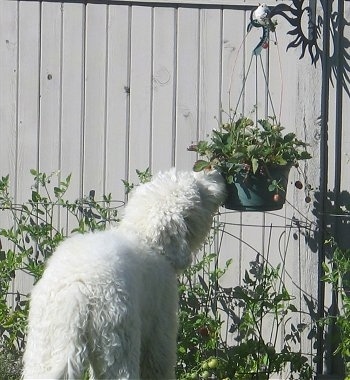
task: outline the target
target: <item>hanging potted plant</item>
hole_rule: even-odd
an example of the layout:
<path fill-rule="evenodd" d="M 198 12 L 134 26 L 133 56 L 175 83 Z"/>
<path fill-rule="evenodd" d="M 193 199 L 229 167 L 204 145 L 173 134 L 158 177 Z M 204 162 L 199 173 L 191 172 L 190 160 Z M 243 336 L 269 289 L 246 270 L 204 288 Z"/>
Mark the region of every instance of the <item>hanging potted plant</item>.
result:
<path fill-rule="evenodd" d="M 298 161 L 312 158 L 306 149 L 307 144 L 297 138 L 294 133 L 282 133 L 284 128 L 277 121 L 275 116 L 267 119 L 258 120 L 257 126 L 250 118 L 242 117 L 235 121 L 231 120 L 213 131 L 209 141 L 201 141 L 191 146 L 189 150 L 196 151 L 201 158 L 194 163 L 194 170 L 199 171 L 214 168 L 221 172 L 226 181 L 228 189 L 228 197 L 224 205 L 228 209 L 244 211 L 268 211 L 281 209 L 285 203 L 289 171 L 292 166 L 298 166 Z"/>

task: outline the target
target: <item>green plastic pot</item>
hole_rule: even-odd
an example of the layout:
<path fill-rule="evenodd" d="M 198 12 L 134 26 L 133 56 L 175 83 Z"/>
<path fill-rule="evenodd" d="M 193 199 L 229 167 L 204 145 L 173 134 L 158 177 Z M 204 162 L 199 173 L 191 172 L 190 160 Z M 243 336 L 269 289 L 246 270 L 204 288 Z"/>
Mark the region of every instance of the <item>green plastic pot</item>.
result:
<path fill-rule="evenodd" d="M 279 166 L 267 167 L 267 171 L 265 175 L 259 174 L 237 175 L 234 183 L 227 185 L 228 191 L 228 196 L 225 202 L 224 207 L 228 209 L 240 211 L 272 211 L 281 209 L 285 203 L 289 172 L 292 165 L 287 165 L 285 166 Z M 269 192 L 269 186 L 274 179 L 278 182 L 278 189 Z"/>

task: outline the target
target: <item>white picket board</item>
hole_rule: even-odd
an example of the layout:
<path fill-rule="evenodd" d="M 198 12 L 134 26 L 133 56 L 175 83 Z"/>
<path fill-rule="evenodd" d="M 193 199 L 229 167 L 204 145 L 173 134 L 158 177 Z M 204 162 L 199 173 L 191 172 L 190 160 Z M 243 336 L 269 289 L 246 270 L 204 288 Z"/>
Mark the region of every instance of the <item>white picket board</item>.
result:
<path fill-rule="evenodd" d="M 38 143 L 39 121 L 39 71 L 40 65 L 39 61 L 40 55 L 40 4 L 34 1 L 30 2 L 20 2 L 19 7 L 19 49 L 18 98 L 18 166 L 17 177 L 18 181 L 17 198 L 19 202 L 27 200 L 30 187 L 33 184 L 32 177 L 29 171 L 38 167 Z"/>
<path fill-rule="evenodd" d="M 18 43 L 19 45 L 18 66 L 18 158 L 17 175 L 16 179 L 17 183 L 16 202 L 26 202 L 31 196 L 31 187 L 34 183 L 33 177 L 30 173 L 30 169 L 38 169 L 39 103 L 40 79 L 39 75 L 40 61 L 40 15 L 41 11 L 39 2 L 21 2 L 19 5 L 19 28 Z M 17 274 L 13 287 L 21 293 L 26 293 L 32 286 L 33 282 L 33 278 L 26 275 L 22 272 Z"/>
<path fill-rule="evenodd" d="M 107 5 L 100 5 L 91 3 L 86 6 L 85 67 L 85 88 L 84 141 L 84 170 L 83 175 L 84 179 L 83 188 L 84 194 L 87 195 L 91 190 L 95 190 L 97 195 L 103 193 L 103 189 L 105 170 L 105 152 L 106 106 L 106 82 L 107 40 L 106 36 L 107 24 Z"/>
<path fill-rule="evenodd" d="M 178 9 L 177 30 L 177 72 L 176 77 L 177 81 L 176 90 L 176 137 L 175 166 L 180 169 L 190 169 L 195 161 L 196 155 L 192 152 L 187 152 L 183 149 L 193 143 L 198 142 L 198 87 L 199 65 L 199 10 L 191 8 L 180 8 Z"/>
<path fill-rule="evenodd" d="M 237 109 L 236 117 L 239 117 L 241 112 L 244 116 L 252 118 L 254 122 L 259 118 L 264 117 L 266 112 L 265 107 L 265 91 L 266 85 L 265 80 L 261 74 L 261 65 L 266 65 L 266 50 L 261 51 L 261 56 L 255 56 L 253 52 L 261 37 L 261 29 L 253 28 L 248 34 L 247 30 L 250 19 L 250 11 L 243 10 L 242 15 L 244 22 L 244 37 L 240 38 L 243 44 L 242 50 L 239 54 L 243 54 L 243 72 L 239 96 L 233 103 L 234 110 Z M 243 279 L 245 270 L 250 269 L 250 263 L 256 260 L 261 263 L 266 260 L 267 252 L 267 243 L 265 240 L 265 215 L 261 212 L 244 212 L 242 216 L 242 225 L 241 238 L 243 242 L 241 252 L 241 275 Z"/>
<path fill-rule="evenodd" d="M 176 16 L 177 12 L 174 8 L 162 7 L 153 9 L 154 24 L 153 29 L 153 61 L 152 86 L 153 90 L 152 95 L 152 138 L 151 168 L 154 173 L 159 171 L 168 169 L 174 165 L 174 145 L 175 123 L 175 110 L 174 101 L 176 68 L 175 64 L 176 50 Z"/>
<path fill-rule="evenodd" d="M 241 89 L 243 85 L 243 73 L 245 29 L 246 29 L 245 13 L 241 10 L 239 11 L 235 9 L 223 9 L 223 26 L 222 49 L 222 79 L 221 90 L 222 108 L 223 112 L 222 117 L 223 122 L 228 120 L 231 109 L 236 107 Z"/>
<path fill-rule="evenodd" d="M 131 36 L 130 87 L 130 111 L 129 115 L 130 119 L 129 148 L 129 177 L 132 182 L 137 182 L 138 180 L 135 173 L 135 169 L 144 170 L 150 165 L 151 144 L 151 117 L 152 81 L 152 32 L 153 18 L 152 7 L 133 6 L 131 18 Z"/>
<path fill-rule="evenodd" d="M 60 166 L 61 130 L 61 69 L 62 15 L 61 4 L 57 3 L 43 3 L 41 11 L 41 37 L 40 56 L 41 60 L 40 65 L 40 111 L 39 146 L 39 171 L 49 173 L 57 171 Z"/>
<path fill-rule="evenodd" d="M 309 257 L 307 243 L 304 239 L 306 230 L 302 228 L 299 230 L 293 222 L 292 218 L 300 220 L 302 226 L 309 225 L 313 217 L 310 211 L 310 207 L 304 201 L 306 194 L 305 189 L 297 190 L 294 185 L 296 180 L 300 180 L 304 183 L 304 178 L 299 174 L 297 169 L 293 167 L 290 172 L 285 211 L 282 215 L 285 219 L 284 223 L 293 225 L 293 228 L 286 228 L 284 240 L 286 248 L 284 278 L 287 289 L 295 299 L 293 303 L 302 311 L 298 314 L 293 314 L 286 327 L 286 331 L 290 331 L 291 325 L 297 326 L 304 323 L 308 326 L 305 332 L 300 332 L 301 338 L 299 348 L 301 352 L 310 353 L 314 352 L 308 336 L 314 322 L 307 316 L 310 311 L 304 299 L 311 299 L 314 303 L 317 292 L 317 280 L 312 284 L 313 273 L 317 273 L 317 266 L 312 265 L 315 261 L 315 255 Z M 302 133 L 305 127 L 295 117 L 304 114 L 305 94 L 301 86 L 297 87 L 300 92 L 297 96 L 291 96 L 292 91 L 296 91 L 291 78 L 302 78 L 301 70 L 305 70 L 305 67 L 294 63 L 298 61 L 300 51 L 293 49 L 285 53 L 280 47 L 288 45 L 292 38 L 287 35 L 288 24 L 282 20 L 276 28 L 276 35 L 271 35 L 270 52 L 270 89 L 277 116 L 288 132 L 296 132 L 299 138 L 304 139 L 305 137 Z M 312 75 L 313 67 L 308 66 L 304 76 Z M 316 124 L 309 124 L 308 130 L 315 129 Z M 302 268 L 313 268 L 310 272 L 302 270 Z M 314 115 L 316 110 L 313 106 L 310 110 Z M 308 178 L 313 184 L 316 178 Z M 305 163 L 300 163 L 302 169 Z M 306 287 L 305 281 L 310 282 Z M 298 108 L 301 112 L 294 112 Z M 302 104 L 298 105 L 298 99 Z M 275 39 L 277 44 L 272 43 Z M 285 100 L 290 98 L 290 102 Z M 316 309 L 311 311 L 316 313 Z M 310 174 L 309 170 L 305 171 Z"/>
<path fill-rule="evenodd" d="M 317 239 L 315 231 L 317 223 L 314 207 L 315 196 L 313 192 L 309 193 L 306 186 L 308 184 L 317 186 L 320 180 L 319 175 L 319 142 L 318 137 L 320 108 L 321 104 L 321 86 L 316 85 L 312 93 L 308 92 L 313 83 L 317 84 L 322 75 L 319 67 L 312 66 L 310 57 L 306 55 L 304 60 L 310 64 L 301 65 L 299 59 L 301 52 L 297 49 L 291 49 L 285 54 L 281 54 L 282 69 L 283 77 L 296 78 L 299 86 L 293 86 L 293 80 L 287 80 L 282 101 L 282 114 L 285 120 L 285 124 L 289 131 L 296 133 L 299 138 L 311 145 L 307 148 L 314 158 L 300 164 L 301 169 L 306 175 L 305 179 L 295 167 L 291 169 L 289 193 L 291 205 L 287 205 L 286 209 L 289 219 L 294 216 L 299 219 L 304 227 L 299 235 L 298 240 L 293 240 L 294 247 L 290 252 L 287 263 L 288 270 L 295 279 L 299 279 L 297 291 L 300 298 L 300 307 L 302 311 L 300 315 L 300 322 L 306 324 L 308 328 L 301 334 L 301 351 L 316 354 L 316 347 L 312 346 L 308 335 L 311 328 L 316 329 L 315 316 L 317 312 L 318 276 L 318 266 L 319 256 L 312 240 Z M 288 23 L 281 23 L 279 42 L 282 46 L 287 46 L 291 39 L 287 34 L 289 27 Z M 294 185 L 296 180 L 301 180 L 305 186 L 302 190 L 297 190 Z M 311 203 L 306 203 L 304 198 L 310 194 L 312 198 Z M 295 263 L 298 259 L 298 275 L 296 271 Z M 294 87 L 295 96 L 289 96 Z M 286 102 L 286 98 L 291 98 L 290 102 Z"/>
<path fill-rule="evenodd" d="M 61 69 L 62 39 L 62 9 L 61 4 L 55 3 L 43 3 L 41 7 L 40 48 L 40 90 L 38 149 L 38 170 L 49 175 L 52 173 L 57 173 L 60 167 L 61 151 Z M 59 227 L 60 213 L 59 208 L 54 209 L 52 224 Z M 57 185 L 60 179 L 60 175 L 51 177 L 50 182 L 51 189 Z M 48 223 L 52 222 L 48 219 Z"/>
<path fill-rule="evenodd" d="M 83 141 L 84 101 L 84 78 L 85 74 L 84 65 L 85 43 L 85 7 L 81 4 L 64 3 L 62 8 L 63 14 L 62 31 L 61 96 L 61 158 L 60 162 L 61 178 L 64 179 L 70 174 L 72 174 L 71 184 L 66 195 L 72 201 L 83 195 L 82 183 Z"/>
<path fill-rule="evenodd" d="M 343 74 L 343 79 L 342 98 L 343 104 L 341 112 L 342 116 L 341 118 L 342 122 L 342 131 L 341 152 L 337 151 L 341 154 L 342 159 L 340 167 L 340 176 L 341 190 L 346 189 L 341 195 L 341 203 L 343 207 L 348 203 L 349 197 L 348 195 L 350 186 L 349 166 L 350 158 L 350 132 L 347 126 L 350 118 L 350 83 L 349 74 L 348 71 Z M 349 237 L 348 230 L 350 222 L 348 216 L 343 218 L 338 218 L 338 223 L 336 227 L 338 237 L 344 245 L 349 242 Z M 344 38 L 340 39 L 343 44 L 350 39 L 350 33 L 349 28 L 347 25 L 344 29 Z M 348 20 L 350 16 L 350 11 L 349 7 L 345 7 L 344 13 L 344 19 Z M 349 59 L 345 54 L 342 62 L 344 66 L 348 65 Z"/>
<path fill-rule="evenodd" d="M 0 40 L 0 86 L 3 90 L 0 94 L 0 141 L 4 142 L 1 144 L 0 154 L 1 170 L 0 175 L 1 177 L 9 174 L 11 178 L 11 189 L 15 191 L 15 181 L 17 166 L 17 98 L 18 72 L 18 36 L 17 32 L 18 26 L 18 4 L 15 2 L 6 2 L 0 2 L 0 36 L 2 36 Z"/>
<path fill-rule="evenodd" d="M 16 194 L 17 149 L 17 95 L 18 73 L 18 57 L 17 53 L 18 45 L 18 3 L 0 2 L 0 36 L 3 36 L 0 40 L 0 87 L 6 90 L 0 93 L 0 141 L 2 141 L 0 152 L 0 161 L 1 165 L 0 178 L 10 175 L 10 190 L 12 194 Z M 0 215 L 0 228 L 10 228 L 13 224 L 12 213 L 8 211 L 3 211 Z M 0 238 L 2 250 L 10 249 L 13 246 L 3 238 Z M 12 294 L 7 297 L 7 300 L 12 307 L 15 305 L 15 296 Z M 11 291 L 17 291 L 15 282 L 12 286 Z"/>
<path fill-rule="evenodd" d="M 287 192 L 287 203 L 281 210 L 265 213 L 264 224 L 265 222 L 264 240 L 268 245 L 266 251 L 269 258 L 269 265 L 275 268 L 280 265 L 280 274 L 279 287 L 286 285 L 288 291 L 292 297 L 297 297 L 291 302 L 298 308 L 300 305 L 300 294 L 296 294 L 299 284 L 299 277 L 298 273 L 293 273 L 292 277 L 296 284 L 292 284 L 289 277 L 289 272 L 295 272 L 294 268 L 299 268 L 299 262 L 296 261 L 296 256 L 293 250 L 293 230 L 290 226 L 291 222 L 288 216 L 288 201 L 294 192 L 295 188 L 289 185 Z M 265 111 L 267 116 L 277 116 L 277 123 L 282 116 L 280 110 L 282 105 L 280 101 L 281 94 L 284 90 L 285 82 L 281 76 L 280 45 L 275 45 L 276 35 L 285 34 L 277 27 L 278 34 L 270 33 L 269 47 L 266 51 L 266 69 L 265 73 L 268 79 L 269 86 L 266 90 L 265 99 Z M 279 328 L 278 333 L 276 330 L 277 324 L 273 325 L 274 329 L 273 334 L 277 334 L 274 338 L 278 347 L 282 350 L 284 346 L 284 335 L 291 333 L 291 325 L 296 326 L 300 323 L 300 313 L 295 313 L 285 318 L 284 322 Z M 299 351 L 300 345 L 296 344 L 295 349 Z M 288 377 L 288 371 L 281 376 Z M 282 43 L 286 43 L 285 39 Z"/>
<path fill-rule="evenodd" d="M 241 90 L 242 84 L 242 79 L 241 72 L 243 65 L 244 58 L 243 53 L 243 46 L 244 40 L 242 37 L 245 27 L 244 12 L 230 9 L 223 9 L 222 34 L 222 65 L 221 70 L 222 74 L 221 85 L 221 118 L 222 122 L 227 122 L 229 118 L 232 101 L 237 99 Z M 221 285 L 225 287 L 233 287 L 240 284 L 243 269 L 241 263 L 242 241 L 241 242 L 242 226 L 242 213 L 230 210 L 222 209 L 222 219 L 224 232 L 222 243 L 222 254 L 220 256 L 220 264 L 222 265 L 229 259 L 233 260 L 229 270 L 221 281 Z M 226 337 L 233 343 L 234 335 L 230 336 Z"/>
<path fill-rule="evenodd" d="M 220 115 L 218 110 L 220 110 L 221 78 L 221 61 L 222 57 L 221 52 L 222 40 L 221 42 L 222 24 L 222 11 L 217 9 L 202 9 L 200 13 L 200 30 L 199 45 L 200 49 L 199 62 L 200 71 L 199 74 L 199 103 L 198 107 L 199 113 L 199 135 L 200 139 L 207 138 L 207 134 L 211 132 L 213 128 L 217 128 L 218 124 L 215 118 L 219 119 Z"/>
<path fill-rule="evenodd" d="M 335 218 L 329 215 L 333 210 L 336 182 L 335 181 L 336 172 L 335 149 L 339 148 L 335 146 L 336 140 L 336 91 L 334 77 L 335 71 L 335 67 L 329 62 L 331 69 L 330 78 L 328 79 L 329 91 L 327 98 L 327 103 L 332 106 L 328 106 L 327 135 L 327 142 L 326 146 L 328 150 L 327 159 L 327 194 L 322 194 L 316 190 L 315 195 L 318 194 L 314 201 L 318 204 L 328 198 L 327 203 L 327 208 L 326 213 L 322 216 L 333 233 L 337 232 L 334 224 Z M 335 301 L 332 284 L 324 284 L 324 303 L 323 308 L 325 316 L 331 311 Z M 302 107 L 303 113 L 297 116 L 303 121 L 302 117 L 310 117 L 309 108 L 310 103 L 317 94 L 309 93 L 306 105 Z M 302 78 L 302 89 L 304 94 L 307 92 L 308 84 L 316 79 L 312 77 L 308 77 L 304 74 Z M 336 40 L 330 36 L 329 41 L 329 56 L 334 58 Z M 323 365 L 326 371 L 332 371 L 332 361 L 329 356 L 325 356 Z M 334 330 L 330 328 L 330 336 L 324 336 L 324 342 L 334 345 L 332 338 L 334 334 Z M 326 256 L 325 260 L 327 264 L 332 258 L 329 253 L 329 249 L 325 249 Z M 325 42 L 321 34 L 319 42 L 321 47 Z M 321 3 L 318 6 L 318 15 L 322 15 Z M 319 127 L 324 123 L 319 112 Z M 320 137 L 325 133 L 320 127 L 318 132 Z M 318 152 L 320 159 L 325 152 Z M 338 7 L 338 1 L 336 1 L 333 6 Z M 298 105 L 301 106 L 301 97 L 299 97 L 300 101 Z M 327 334 L 327 329 L 324 330 Z"/>
<path fill-rule="evenodd" d="M 129 70 L 130 39 L 129 26 L 131 7 L 127 5 L 110 5 L 108 8 L 108 47 L 107 75 L 106 124 L 106 150 L 105 154 L 106 166 L 104 192 L 108 194 L 111 193 L 116 200 L 124 200 L 125 193 L 122 179 L 126 179 L 128 175 L 128 145 L 129 123 L 129 100 L 130 74 Z"/>

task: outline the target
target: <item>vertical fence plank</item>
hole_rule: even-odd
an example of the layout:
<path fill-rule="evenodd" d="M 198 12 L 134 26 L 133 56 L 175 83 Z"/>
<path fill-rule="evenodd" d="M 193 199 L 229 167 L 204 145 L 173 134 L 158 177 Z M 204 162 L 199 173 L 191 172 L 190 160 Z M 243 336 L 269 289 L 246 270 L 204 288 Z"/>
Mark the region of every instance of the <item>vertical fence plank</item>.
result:
<path fill-rule="evenodd" d="M 172 8 L 164 8 L 154 8 L 153 49 L 153 67 L 152 84 L 153 88 L 152 111 L 152 155 L 151 166 L 154 173 L 158 171 L 167 169 L 174 164 L 174 156 L 173 152 L 175 116 L 174 103 L 174 76 L 176 71 L 175 64 L 176 40 L 176 30 L 175 17 L 176 11 Z"/>
<path fill-rule="evenodd" d="M 318 127 L 317 119 L 320 111 L 317 99 L 321 99 L 320 88 L 316 88 L 314 93 L 309 93 L 311 83 L 317 83 L 317 79 L 320 75 L 319 69 L 307 64 L 303 65 L 295 64 L 299 59 L 300 52 L 292 48 L 286 52 L 281 51 L 281 46 L 286 46 L 292 41 L 288 34 L 289 24 L 281 20 L 277 27 L 275 39 L 278 45 L 270 43 L 270 61 L 276 62 L 275 66 L 270 66 L 271 95 L 275 101 L 277 115 L 288 132 L 295 132 L 298 138 L 310 144 L 308 150 L 315 158 L 310 161 L 301 162 L 298 170 L 293 167 L 290 173 L 285 212 L 286 222 L 293 225 L 293 230 L 286 230 L 286 235 L 291 232 L 291 236 L 286 257 L 286 269 L 285 278 L 286 284 L 296 298 L 300 314 L 289 321 L 296 326 L 306 326 L 305 330 L 300 332 L 300 350 L 311 355 L 316 355 L 313 332 L 316 328 L 315 316 L 317 311 L 318 276 L 317 271 L 318 256 L 314 244 L 310 238 L 316 228 L 314 204 L 305 202 L 305 198 L 309 195 L 307 184 L 317 187 L 319 180 L 318 167 L 311 168 L 319 162 L 318 143 L 314 138 Z M 295 180 L 300 180 L 304 186 L 300 191 L 294 186 Z M 279 82 L 280 77 L 280 88 L 276 87 Z M 295 81 L 300 84 L 295 87 Z M 310 60 L 309 56 L 304 60 Z"/>
<path fill-rule="evenodd" d="M 107 16 L 107 6 L 104 4 L 91 4 L 86 5 L 86 43 L 85 66 L 85 104 L 84 127 L 84 183 L 83 188 L 86 196 L 90 190 L 95 190 L 97 195 L 102 194 L 104 190 L 105 160 L 105 138 L 106 116 L 106 74 L 107 48 L 106 44 Z"/>
<path fill-rule="evenodd" d="M 10 190 L 12 194 L 16 194 L 17 154 L 17 97 L 18 75 L 18 4 L 15 2 L 4 1 L 0 3 L 0 87 L 0 141 L 2 142 L 0 150 L 0 177 L 10 175 Z M 1 211 L 0 218 L 0 228 L 10 228 L 13 224 L 11 213 L 6 211 Z M 12 246 L 1 237 L 2 251 Z M 10 295 L 6 298 L 12 307 L 15 303 L 14 295 Z M 13 289 L 16 288 L 14 283 Z"/>
<path fill-rule="evenodd" d="M 84 90 L 84 38 L 85 16 L 85 6 L 81 4 L 64 3 L 63 8 L 62 43 L 61 92 L 61 145 L 60 149 L 61 153 L 61 160 L 60 165 L 63 178 L 72 173 L 72 180 L 67 195 L 70 200 L 74 200 L 82 195 L 82 160 L 83 138 L 82 130 L 83 122 Z"/>
<path fill-rule="evenodd" d="M 107 79 L 107 94 L 106 105 L 107 109 L 106 122 L 106 166 L 105 189 L 106 193 L 112 193 L 115 200 L 124 200 L 124 188 L 121 180 L 127 178 L 128 172 L 128 157 L 129 109 L 129 69 L 130 37 L 129 33 L 130 25 L 130 7 L 127 5 L 123 6 L 119 5 L 109 5 L 108 34 L 108 56 Z"/>
<path fill-rule="evenodd" d="M 247 28 L 250 21 L 250 10 L 245 10 L 243 15 L 245 37 L 240 39 L 243 43 L 242 51 L 243 59 L 243 71 L 242 82 L 239 95 L 242 98 L 238 98 L 236 104 L 238 105 L 236 118 L 240 116 L 241 111 L 245 117 L 250 117 L 255 123 L 258 117 L 263 118 L 266 112 L 265 107 L 265 97 L 264 99 L 266 84 L 264 78 L 260 75 L 261 65 L 265 65 L 265 51 L 261 52 L 261 56 L 254 55 L 254 49 L 260 41 L 261 35 L 261 29 L 254 28 L 247 34 Z M 267 248 L 267 243 L 264 238 L 265 215 L 261 212 L 244 212 L 242 215 L 242 232 L 241 236 L 242 240 L 241 265 L 242 278 L 243 278 L 245 270 L 249 270 L 252 262 L 256 261 L 263 263 L 268 253 Z"/>
<path fill-rule="evenodd" d="M 242 69 L 244 60 L 243 49 L 244 38 L 243 37 L 245 27 L 244 12 L 233 9 L 223 9 L 222 42 L 222 66 L 221 70 L 222 74 L 221 83 L 221 121 L 226 122 L 228 121 L 232 107 L 235 107 L 235 102 L 237 102 L 242 85 Z M 221 267 L 229 257 L 233 260 L 229 270 L 221 281 L 221 285 L 225 287 L 232 287 L 234 283 L 239 286 L 242 276 L 243 269 L 241 264 L 242 256 L 242 213 L 228 210 L 222 209 L 223 214 L 221 218 L 223 225 L 224 232 L 220 257 L 220 261 Z M 227 334 L 227 338 L 230 343 L 234 343 L 235 334 Z M 230 327 L 231 320 L 227 327 Z"/>
<path fill-rule="evenodd" d="M 300 307 L 300 295 L 297 290 L 296 286 L 299 282 L 299 257 L 293 249 L 294 243 L 293 237 L 295 232 L 292 225 L 292 221 L 288 219 L 288 205 L 281 210 L 276 212 L 266 214 L 265 224 L 272 227 L 265 230 L 265 239 L 270 239 L 272 243 L 270 250 L 270 262 L 273 267 L 281 266 L 281 280 L 293 298 L 293 303 L 299 311 Z M 283 123 L 284 120 L 282 110 L 289 108 L 289 105 L 284 105 L 283 98 L 283 90 L 289 86 L 285 83 L 286 80 L 281 71 L 283 64 L 280 59 L 280 43 L 279 38 L 281 34 L 280 25 L 278 25 L 275 33 L 270 33 L 269 49 L 265 52 L 268 56 L 268 64 L 265 72 L 268 77 L 269 83 L 267 97 L 267 107 L 265 112 L 267 116 L 277 116 L 277 122 Z M 293 328 L 299 325 L 300 313 L 293 313 L 287 321 L 281 325 L 277 343 L 279 348 L 282 349 L 284 344 L 284 334 L 289 334 Z M 288 185 L 287 192 L 287 202 L 293 194 L 294 188 Z M 300 344 L 296 343 L 294 349 L 299 350 Z M 291 180 L 293 169 L 288 180 Z M 291 74 L 293 73 L 287 69 Z"/>
<path fill-rule="evenodd" d="M 39 76 L 40 66 L 40 33 L 41 5 L 33 0 L 28 2 L 20 2 L 19 7 L 19 52 L 18 95 L 18 148 L 17 187 L 16 202 L 20 203 L 28 200 L 33 182 L 33 178 L 30 173 L 30 169 L 38 169 L 38 145 L 39 123 L 39 102 L 40 80 Z M 25 293 L 31 288 L 33 280 L 22 272 L 17 274 L 13 287 L 21 293 Z"/>
<path fill-rule="evenodd" d="M 40 60 L 40 27 L 41 7 L 40 3 L 33 1 L 21 2 L 19 5 L 19 50 L 18 117 L 18 170 L 17 174 L 18 178 L 18 197 L 17 201 L 21 202 L 27 199 L 28 192 L 32 183 L 32 179 L 29 170 L 38 168 L 38 145 L 39 111 L 39 88 L 40 80 L 39 76 Z"/>
<path fill-rule="evenodd" d="M 17 155 L 17 96 L 18 74 L 18 36 L 17 32 L 18 24 L 18 4 L 15 2 L 4 1 L 0 3 L 0 79 L 2 91 L 0 95 L 0 141 L 5 142 L 1 145 L 0 154 L 1 169 L 0 176 L 9 174 L 13 181 L 16 175 Z"/>
<path fill-rule="evenodd" d="M 57 3 L 42 3 L 41 31 L 41 42 L 40 85 L 40 120 L 39 143 L 39 170 L 43 172 L 49 173 L 60 169 L 60 159 L 61 135 L 60 131 L 61 123 L 61 40 L 62 36 L 61 25 L 62 15 L 61 4 Z"/>
<path fill-rule="evenodd" d="M 235 9 L 223 9 L 223 26 L 222 49 L 222 63 L 221 106 L 224 112 L 223 117 L 223 121 L 228 119 L 228 114 L 236 108 L 239 99 L 239 95 L 242 89 L 244 61 L 244 55 L 245 29 L 246 25 L 245 20 L 244 11 L 239 11 Z M 239 108 L 239 112 L 241 112 L 242 108 Z"/>
<path fill-rule="evenodd" d="M 40 71 L 40 94 L 38 148 L 38 167 L 40 172 L 49 174 L 59 171 L 60 167 L 61 149 L 61 69 L 62 25 L 62 6 L 58 3 L 51 3 L 43 2 L 41 10 Z M 55 226 L 59 225 L 60 215 L 60 211 L 58 207 L 54 210 L 53 223 Z M 53 176 L 50 182 L 52 187 L 58 184 L 60 176 Z"/>
<path fill-rule="evenodd" d="M 342 123 L 342 130 L 341 151 L 339 152 L 342 158 L 340 166 L 340 173 L 341 190 L 339 202 L 342 208 L 350 200 L 350 179 L 348 174 L 350 159 L 350 131 L 348 127 L 348 120 L 350 120 L 350 67 L 350 56 L 346 53 L 350 42 L 350 27 L 347 22 L 350 18 L 350 6 L 344 6 L 344 17 L 341 21 L 343 24 L 343 36 L 338 34 L 339 43 L 340 43 L 338 55 L 341 64 L 339 68 L 338 77 L 342 78 L 342 82 L 338 83 L 341 88 L 342 95 L 341 99 L 342 103 L 338 110 L 338 116 Z M 343 246 L 348 248 L 350 245 L 350 238 L 347 233 L 349 224 L 349 217 L 339 218 L 337 226 L 337 234 Z"/>
<path fill-rule="evenodd" d="M 206 136 L 213 128 L 217 128 L 217 122 L 215 118 L 221 119 L 219 113 L 220 108 L 221 80 L 221 49 L 222 43 L 221 39 L 222 23 L 222 12 L 218 9 L 202 9 L 200 15 L 200 47 L 199 68 L 200 72 L 199 77 L 199 135 L 201 139 L 206 138 Z"/>
<path fill-rule="evenodd" d="M 180 169 L 190 169 L 195 159 L 195 154 L 191 152 L 184 152 L 184 144 L 189 144 L 198 140 L 198 92 L 199 60 L 199 10 L 194 8 L 179 8 L 178 13 L 177 28 L 178 32 L 177 37 L 177 72 L 176 115 L 176 141 L 175 166 Z"/>
<path fill-rule="evenodd" d="M 244 77 L 242 103 L 243 111 L 246 116 L 250 115 L 254 121 L 265 117 L 267 112 L 266 108 L 266 86 L 267 86 L 265 74 L 268 74 L 267 57 L 267 49 L 256 49 L 261 40 L 262 34 L 262 29 L 253 27 L 248 33 L 248 26 L 250 22 L 250 11 L 244 11 L 246 36 L 244 40 L 244 47 L 243 51 L 244 57 Z"/>
<path fill-rule="evenodd" d="M 129 163 L 129 177 L 132 181 L 136 181 L 135 169 L 143 170 L 150 166 L 150 154 L 151 148 L 150 144 L 151 122 L 151 111 L 152 87 L 151 83 L 152 77 L 152 11 L 151 7 L 134 6 L 132 12 L 131 39 L 131 54 L 130 71 L 131 75 L 130 82 L 130 118 Z"/>

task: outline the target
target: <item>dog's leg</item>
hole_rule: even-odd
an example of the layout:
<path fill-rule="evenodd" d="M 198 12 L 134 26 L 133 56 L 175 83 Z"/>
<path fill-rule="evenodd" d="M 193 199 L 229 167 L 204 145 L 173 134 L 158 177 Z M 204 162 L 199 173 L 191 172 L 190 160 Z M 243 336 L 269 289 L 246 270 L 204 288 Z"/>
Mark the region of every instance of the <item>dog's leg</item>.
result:
<path fill-rule="evenodd" d="M 89 344 L 89 359 L 94 375 L 94 379 L 112 379 L 114 380 L 129 379 L 133 380 L 140 379 L 139 367 L 140 357 L 140 332 L 141 334 L 139 313 L 135 311 L 135 307 L 116 293 L 113 300 L 99 308 L 97 307 L 91 310 L 91 321 L 94 325 L 88 329 L 90 335 L 88 336 Z M 116 290 L 105 287 L 105 292 L 111 294 Z M 90 332 L 94 333 L 91 336 Z"/>
<path fill-rule="evenodd" d="M 142 350 L 141 369 L 141 379 L 146 380 L 171 380 L 175 379 L 176 351 L 177 329 L 177 320 L 174 313 L 172 318 L 170 314 L 168 319 L 164 318 L 157 323 L 152 335 L 144 345 Z"/>
<path fill-rule="evenodd" d="M 104 347 L 104 351 L 100 353 L 95 351 L 94 353 L 94 357 L 90 359 L 92 370 L 93 375 L 92 379 L 102 379 L 125 380 L 135 380 L 140 379 L 139 368 L 139 357 L 137 348 L 131 349 L 127 352 L 124 349 L 112 347 L 110 348 L 116 357 L 112 359 L 113 362 L 108 361 L 103 355 L 106 354 L 106 350 L 109 347 Z M 111 360 L 111 355 L 109 352 L 108 355 Z"/>
<path fill-rule="evenodd" d="M 88 304 L 86 297 L 81 291 L 79 283 L 74 283 L 61 289 L 54 291 L 50 291 L 44 281 L 37 286 L 32 296 L 31 309 L 29 316 L 28 341 L 24 357 L 24 364 L 23 379 L 80 379 L 87 365 L 87 356 L 85 332 L 87 322 L 88 314 L 87 310 Z"/>

